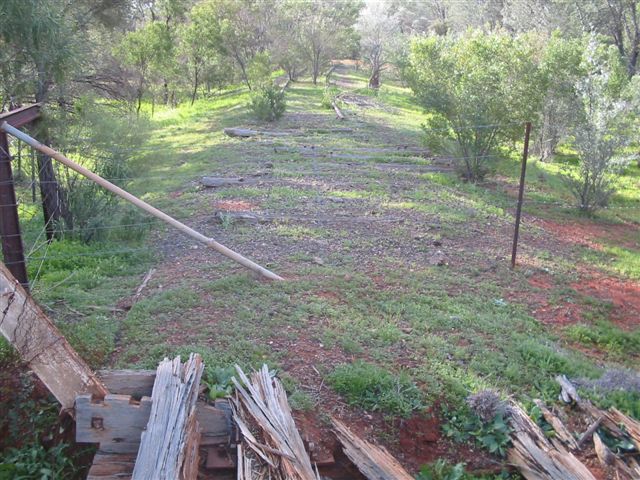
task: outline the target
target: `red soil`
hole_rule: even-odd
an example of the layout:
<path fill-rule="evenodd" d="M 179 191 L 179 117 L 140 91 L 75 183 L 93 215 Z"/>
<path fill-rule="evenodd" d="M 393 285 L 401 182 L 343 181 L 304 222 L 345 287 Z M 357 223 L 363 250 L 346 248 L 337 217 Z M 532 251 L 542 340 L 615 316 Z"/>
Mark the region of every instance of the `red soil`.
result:
<path fill-rule="evenodd" d="M 606 301 L 611 302 L 612 306 L 612 311 L 609 319 L 622 328 L 636 328 L 640 326 L 640 283 L 628 280 L 624 280 L 607 276 L 597 273 L 593 273 L 589 276 L 585 276 L 578 282 L 572 284 L 571 287 L 577 291 L 586 295 Z"/>
<path fill-rule="evenodd" d="M 618 245 L 627 248 L 640 248 L 640 227 L 630 224 L 603 224 L 586 221 L 576 221 L 569 223 L 558 223 L 550 220 L 542 219 L 538 219 L 536 223 L 562 241 L 585 246 L 597 250 L 603 250 L 603 242 Z"/>
<path fill-rule="evenodd" d="M 250 211 L 258 206 L 254 203 L 242 200 L 222 200 L 214 202 L 214 207 L 221 210 L 232 212 L 239 212 Z"/>

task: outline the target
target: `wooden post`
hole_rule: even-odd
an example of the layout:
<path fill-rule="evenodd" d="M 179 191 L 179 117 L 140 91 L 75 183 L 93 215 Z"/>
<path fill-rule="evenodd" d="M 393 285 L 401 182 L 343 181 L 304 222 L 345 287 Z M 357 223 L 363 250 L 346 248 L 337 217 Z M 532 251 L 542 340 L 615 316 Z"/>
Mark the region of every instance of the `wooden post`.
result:
<path fill-rule="evenodd" d="M 28 289 L 28 279 L 19 222 L 17 203 L 12 172 L 8 141 L 6 133 L 0 131 L 0 234 L 2 238 L 2 249 L 4 261 L 12 274 L 24 288 Z"/>
<path fill-rule="evenodd" d="M 108 190 L 112 192 L 136 206 L 169 224 L 191 237 L 242 265 L 258 273 L 264 277 L 273 280 L 283 280 L 283 278 L 219 243 L 212 238 L 207 237 L 147 203 L 82 166 L 74 162 L 55 150 L 39 142 L 28 135 L 5 122 L 0 125 L 0 131 L 4 131 L 23 141 L 35 149 L 56 160 Z"/>
<path fill-rule="evenodd" d="M 511 265 L 511 269 L 515 268 L 517 252 L 517 247 L 519 236 L 519 231 L 524 190 L 525 179 L 530 137 L 531 127 L 531 123 L 527 122 L 525 126 L 525 134 L 523 154 L 521 167 L 521 171 L 519 189 L 518 200 L 516 214 L 514 234 L 512 250 Z"/>
<path fill-rule="evenodd" d="M 102 399 L 108 392 L 94 373 L 71 346 L 65 338 L 3 264 L 0 263 L 0 332 L 16 349 L 23 359 L 61 404 L 63 408 L 72 408 L 77 396 L 81 394 L 91 394 Z"/>

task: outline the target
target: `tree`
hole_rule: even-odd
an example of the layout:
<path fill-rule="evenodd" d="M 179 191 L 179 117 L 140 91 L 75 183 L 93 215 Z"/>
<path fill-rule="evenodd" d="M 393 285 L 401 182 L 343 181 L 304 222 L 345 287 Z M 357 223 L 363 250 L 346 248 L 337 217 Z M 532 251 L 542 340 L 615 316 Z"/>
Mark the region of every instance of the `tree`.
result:
<path fill-rule="evenodd" d="M 485 162 L 500 142 L 517 140 L 522 134 L 522 124 L 537 115 L 541 98 L 537 87 L 539 74 L 533 60 L 532 48 L 521 38 L 515 38 L 502 33 L 487 34 L 477 31 L 471 31 L 457 39 L 446 37 L 431 37 L 413 40 L 410 56 L 408 83 L 428 115 L 425 127 L 428 142 L 433 148 L 445 151 L 460 159 L 460 173 L 467 181 L 478 181 L 486 172 Z"/>
<path fill-rule="evenodd" d="M 354 26 L 358 17 L 362 4 L 357 1 L 325 2 L 321 0 L 306 0 L 292 3 L 292 7 L 298 9 L 300 22 L 300 30 L 298 40 L 299 49 L 310 66 L 313 83 L 317 85 L 317 80 L 332 58 L 341 53 L 348 50 L 353 44 L 355 40 L 355 31 Z"/>
<path fill-rule="evenodd" d="M 637 72 L 640 49 L 640 0 L 588 0 L 579 2 L 569 2 L 568 4 L 582 25 L 584 31 L 599 33 L 608 37 L 615 46 L 619 54 L 625 61 L 628 74 L 631 78 Z"/>
<path fill-rule="evenodd" d="M 550 160 L 561 141 L 570 133 L 570 129 L 578 120 L 576 105 L 577 92 L 576 87 L 577 82 L 585 73 L 582 63 L 582 59 L 585 43 L 579 39 L 565 39 L 556 31 L 546 42 L 540 64 L 542 86 L 544 93 L 544 97 L 539 125 L 537 129 L 535 146 L 542 161 Z"/>
<path fill-rule="evenodd" d="M 140 29 L 126 34 L 116 49 L 116 55 L 121 58 L 124 64 L 134 69 L 135 74 L 137 78 L 135 98 L 137 115 L 139 116 L 143 98 L 149 87 L 150 76 L 155 73 L 163 73 L 169 68 L 173 58 L 173 42 L 166 24 L 159 22 L 151 22 Z"/>
<path fill-rule="evenodd" d="M 9 54 L 9 62 L 3 64 L 3 69 L 11 83 L 7 84 L 3 81 L 4 95 L 10 99 L 9 104 L 20 103 L 21 99 L 47 104 L 53 87 L 68 79 L 75 66 L 80 63 L 83 37 L 80 23 L 64 3 L 53 0 L 3 0 L 0 4 L 0 36 L 5 54 Z M 38 166 L 42 204 L 47 236 L 50 241 L 55 233 L 56 226 L 62 218 L 69 218 L 65 192 L 59 186 L 50 158 L 44 155 L 38 155 Z M 36 134 L 45 143 L 51 144 L 46 122 L 39 122 Z"/>
<path fill-rule="evenodd" d="M 573 131 L 575 140 L 574 144 L 580 158 L 580 162 L 577 176 L 567 175 L 566 180 L 571 191 L 578 201 L 578 207 L 585 212 L 592 212 L 607 205 L 611 196 L 615 191 L 614 175 L 624 163 L 620 152 L 629 142 L 628 128 L 630 103 L 623 98 L 626 85 L 626 73 L 625 68 L 617 52 L 599 44 L 593 35 L 585 51 L 583 59 L 585 75 L 579 79 L 576 86 L 577 94 L 576 107 L 579 111 L 580 121 L 575 124 Z"/>
<path fill-rule="evenodd" d="M 361 13 L 358 22 L 357 28 L 361 38 L 360 42 L 362 59 L 369 65 L 370 73 L 368 84 L 370 88 L 379 88 L 380 84 L 380 76 L 387 63 L 389 53 L 390 45 L 397 31 L 397 20 L 392 16 L 388 16 L 388 9 L 384 3 L 369 3 Z"/>

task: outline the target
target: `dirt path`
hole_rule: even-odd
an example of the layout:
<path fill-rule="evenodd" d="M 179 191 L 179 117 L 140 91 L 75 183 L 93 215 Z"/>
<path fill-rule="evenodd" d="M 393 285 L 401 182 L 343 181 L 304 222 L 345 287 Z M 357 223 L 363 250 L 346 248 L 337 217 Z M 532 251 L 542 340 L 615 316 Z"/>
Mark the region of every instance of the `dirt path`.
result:
<path fill-rule="evenodd" d="M 149 299 L 174 285 L 185 286 L 196 301 L 177 318 L 157 327 L 167 347 L 195 345 L 234 352 L 229 342 L 241 340 L 242 350 L 278 364 L 310 401 L 312 414 L 299 413 L 299 420 L 319 447 L 328 453 L 335 447 L 317 412 L 333 413 L 345 419 L 361 433 L 386 445 L 404 463 L 414 470 L 424 463 L 441 457 L 468 462 L 471 469 L 490 470 L 496 466 L 493 458 L 469 445 L 460 447 L 442 436 L 437 402 L 424 414 L 403 420 L 390 420 L 381 412 L 358 409 L 348 404 L 327 385 L 327 375 L 338 365 L 362 359 L 417 371 L 424 368 L 425 348 L 415 325 L 397 316 L 397 324 L 386 333 L 384 324 L 373 324 L 368 311 L 358 312 L 358 302 L 374 304 L 382 312 L 393 307 L 394 296 L 409 295 L 401 279 L 424 271 L 428 289 L 438 287 L 439 278 L 456 283 L 442 286 L 453 297 L 483 292 L 486 285 L 495 285 L 492 302 L 513 302 L 552 330 L 585 321 L 585 296 L 612 303 L 611 320 L 626 330 L 637 328 L 640 315 L 640 283 L 619 277 L 583 262 L 581 248 L 597 250 L 601 237 L 638 251 L 638 226 L 618 225 L 613 227 L 580 222 L 561 224 L 525 215 L 518 271 L 508 269 L 513 221 L 511 210 L 498 208 L 466 191 L 429 180 L 428 175 L 451 172 L 451 164 L 434 162 L 417 141 L 420 130 L 398 130 L 385 116 L 375 117 L 374 106 L 363 121 L 360 107 L 345 107 L 349 121 L 339 123 L 330 112 L 309 112 L 295 104 L 278 125 L 279 130 L 296 133 L 281 139 L 228 139 L 229 148 L 235 152 L 234 162 L 219 162 L 202 175 L 235 177 L 260 172 L 260 177 L 243 187 L 202 189 L 196 182 L 170 194 L 177 200 L 195 198 L 197 209 L 190 218 L 190 224 L 286 278 L 288 283 L 278 288 L 248 280 L 242 270 L 172 231 L 157 236 L 157 245 L 164 259 L 145 294 Z M 460 349 L 475 347 L 464 337 L 445 357 L 467 369 Z M 336 73 L 341 88 L 355 88 L 359 85 L 341 71 Z M 336 311 L 346 312 L 361 326 L 345 326 Z M 568 301 L 558 292 L 567 287 L 583 296 Z M 347 338 L 349 334 L 367 336 L 362 346 Z M 425 433 L 416 439 L 416 429 Z"/>

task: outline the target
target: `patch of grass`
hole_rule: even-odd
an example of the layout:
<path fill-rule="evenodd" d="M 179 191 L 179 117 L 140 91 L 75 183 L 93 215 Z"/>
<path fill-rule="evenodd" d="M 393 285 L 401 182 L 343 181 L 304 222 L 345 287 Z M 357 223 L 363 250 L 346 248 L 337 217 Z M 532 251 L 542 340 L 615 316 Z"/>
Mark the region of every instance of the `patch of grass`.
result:
<path fill-rule="evenodd" d="M 405 372 L 395 374 L 375 365 L 359 361 L 352 364 L 344 364 L 337 367 L 328 377 L 329 382 L 334 389 L 346 398 L 349 403 L 374 411 L 380 411 L 407 417 L 414 411 L 424 407 L 422 394 L 409 375 Z"/>
<path fill-rule="evenodd" d="M 582 324 L 578 324 L 567 327 L 564 332 L 568 339 L 587 345 L 594 345 L 606 351 L 619 355 L 640 355 L 640 328 L 630 332 L 623 331 L 609 322 L 600 321 L 592 325 Z"/>

